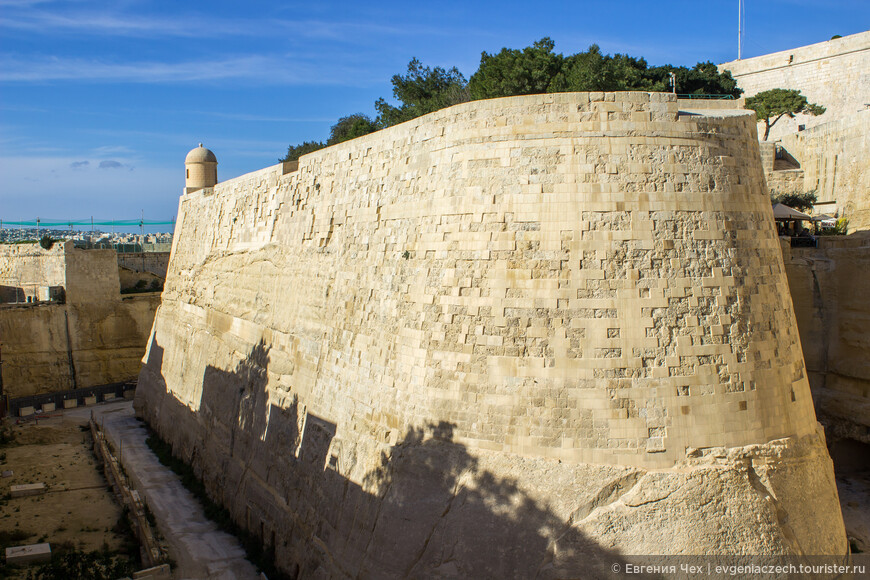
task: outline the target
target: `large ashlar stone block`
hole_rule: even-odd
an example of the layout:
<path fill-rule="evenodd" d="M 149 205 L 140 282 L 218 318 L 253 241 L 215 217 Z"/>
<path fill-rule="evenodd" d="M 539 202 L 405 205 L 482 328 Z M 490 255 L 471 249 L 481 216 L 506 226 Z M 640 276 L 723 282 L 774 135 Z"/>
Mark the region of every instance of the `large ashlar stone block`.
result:
<path fill-rule="evenodd" d="M 33 483 L 31 484 L 23 484 L 10 486 L 10 496 L 13 498 L 17 498 L 45 494 L 46 488 L 45 483 Z"/>
<path fill-rule="evenodd" d="M 31 545 L 11 547 L 6 548 L 5 553 L 7 564 L 21 565 L 42 562 L 47 562 L 51 560 L 51 550 L 49 542 Z"/>
<path fill-rule="evenodd" d="M 760 159 L 753 116 L 735 109 L 681 111 L 673 95 L 594 93 L 528 96 L 466 103 L 301 158 L 297 168 L 272 167 L 182 197 L 167 281 L 136 391 L 135 408 L 198 470 L 213 497 L 228 507 L 235 521 L 274 546 L 278 564 L 291 574 L 374 577 L 577 577 L 630 553 L 845 555 L 847 547 L 830 461 L 817 426 Z"/>

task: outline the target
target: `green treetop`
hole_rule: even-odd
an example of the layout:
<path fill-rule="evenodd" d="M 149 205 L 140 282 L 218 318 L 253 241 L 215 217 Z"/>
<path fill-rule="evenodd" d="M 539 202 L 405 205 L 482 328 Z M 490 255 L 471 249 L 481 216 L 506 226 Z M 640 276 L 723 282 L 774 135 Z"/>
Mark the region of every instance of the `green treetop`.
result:
<path fill-rule="evenodd" d="M 336 124 L 332 126 L 327 145 L 332 145 L 346 141 L 377 131 L 379 126 L 370 118 L 364 114 L 360 113 L 355 114 L 340 118 Z"/>
<path fill-rule="evenodd" d="M 307 141 L 297 145 L 289 145 L 286 156 L 280 160 L 284 162 L 291 161 L 296 161 L 303 155 L 316 151 L 325 147 L 325 143 L 314 141 Z"/>
<path fill-rule="evenodd" d="M 446 70 L 440 67 L 431 68 L 423 65 L 418 59 L 414 58 L 408 64 L 406 75 L 394 75 L 391 80 L 393 87 L 393 96 L 402 103 L 399 107 L 393 106 L 380 97 L 374 105 L 378 112 L 377 123 L 379 127 L 388 127 L 446 107 L 463 102 L 468 100 L 465 78 L 456 67 Z"/>
<path fill-rule="evenodd" d="M 475 100 L 508 96 L 545 93 L 550 90 L 552 82 L 560 71 L 563 61 L 563 55 L 553 53 L 554 43 L 551 39 L 546 37 L 521 50 L 504 48 L 497 54 L 482 53 L 479 69 L 469 80 L 468 89 L 471 98 Z"/>

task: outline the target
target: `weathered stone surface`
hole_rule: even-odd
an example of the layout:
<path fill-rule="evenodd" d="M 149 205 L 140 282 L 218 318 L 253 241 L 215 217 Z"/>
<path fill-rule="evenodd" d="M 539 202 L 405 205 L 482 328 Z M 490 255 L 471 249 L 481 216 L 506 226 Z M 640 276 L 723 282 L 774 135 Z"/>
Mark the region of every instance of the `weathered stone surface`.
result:
<path fill-rule="evenodd" d="M 748 97 L 760 92 L 776 88 L 797 89 L 811 102 L 826 106 L 826 112 L 822 116 L 799 115 L 795 118 L 782 117 L 772 129 L 770 138 L 775 139 L 797 132 L 800 124 L 809 128 L 848 117 L 865 108 L 865 97 L 870 91 L 870 30 L 835 39 L 755 57 L 719 64 L 719 71 L 729 70 Z"/>
<path fill-rule="evenodd" d="M 20 294 L 35 295 L 34 288 L 51 286 L 63 289 L 63 301 L 0 304 L 0 336 L 3 342 L 2 365 L 4 392 L 13 398 L 124 381 L 135 377 L 139 369 L 143 349 L 151 328 L 160 297 L 157 293 L 121 297 L 116 256 L 113 250 L 84 250 L 74 248 L 73 242 L 57 243 L 47 251 L 36 244 L 0 244 L 0 288 L 18 289 Z"/>
<path fill-rule="evenodd" d="M 819 237 L 819 248 L 797 249 L 783 243 L 783 255 L 809 378 L 817 410 L 828 427 L 828 437 L 850 438 L 870 445 L 870 317 L 870 306 L 867 301 L 866 291 L 870 286 L 870 232 L 860 232 L 849 236 Z"/>
<path fill-rule="evenodd" d="M 730 110 L 681 112 L 673 95 L 592 93 L 520 97 L 463 104 L 302 158 L 292 174 L 277 166 L 183 196 L 167 281 L 136 395 L 137 410 L 200 472 L 211 494 L 275 550 L 280 565 L 312 577 L 528 576 L 560 577 L 607 570 L 619 553 L 845 553 L 846 545 L 831 467 L 817 427 L 763 175 L 753 117 Z M 811 494 L 814 507 L 794 514 Z"/>
<path fill-rule="evenodd" d="M 870 91 L 870 30 L 820 43 L 718 65 L 720 71 L 730 70 L 747 97 L 775 88 L 800 90 L 809 101 L 826 107 L 826 112 L 820 116 L 802 115 L 781 118 L 771 130 L 770 141 L 777 140 L 798 165 L 799 171 L 769 171 L 768 176 L 770 189 L 782 193 L 801 193 L 814 191 L 823 205 L 816 206 L 817 211 L 849 219 L 850 231 L 870 229 L 870 201 L 866 185 L 870 180 L 870 112 L 867 108 L 866 97 Z"/>
<path fill-rule="evenodd" d="M 849 231 L 870 230 L 870 197 L 867 193 L 867 184 L 870 180 L 870 119 L 870 108 L 854 112 L 844 118 L 826 123 L 801 132 L 783 136 L 780 142 L 801 164 L 804 176 L 800 188 L 802 192 L 815 191 L 820 202 L 833 202 L 816 205 L 816 211 L 832 214 L 836 212 L 849 220 Z"/>

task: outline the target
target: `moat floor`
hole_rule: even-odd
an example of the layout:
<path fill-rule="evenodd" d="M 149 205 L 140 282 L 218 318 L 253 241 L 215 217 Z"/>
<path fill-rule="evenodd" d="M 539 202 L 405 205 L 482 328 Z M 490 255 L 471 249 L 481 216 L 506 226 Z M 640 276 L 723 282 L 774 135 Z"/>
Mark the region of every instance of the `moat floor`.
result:
<path fill-rule="evenodd" d="M 102 469 L 90 449 L 92 439 L 89 431 L 81 431 L 80 426 L 87 426 L 87 418 L 62 416 L 58 413 L 52 417 L 21 423 L 12 427 L 15 438 L 15 444 L 0 449 L 0 471 L 7 473 L 0 481 L 0 495 L 5 495 L 13 485 L 45 483 L 46 493 L 28 497 L 10 498 L 0 504 L 0 530 L 10 533 L 16 531 L 26 538 L 14 544 L 49 542 L 53 548 L 60 546 L 88 551 L 120 548 L 124 539 L 116 530 L 122 514 L 121 506 L 116 502 L 102 474 Z"/>
<path fill-rule="evenodd" d="M 846 476 L 837 476 L 837 484 L 844 521 L 848 535 L 852 543 L 853 550 L 857 549 L 864 553 L 870 552 L 870 473 L 865 472 Z"/>
<path fill-rule="evenodd" d="M 212 579 L 241 580 L 260 578 L 255 568 L 247 559 L 242 547 L 234 537 L 219 530 L 215 524 L 206 518 L 199 503 L 182 485 L 173 472 L 161 464 L 146 445 L 147 431 L 134 416 L 131 400 L 92 407 L 96 421 L 102 425 L 107 437 L 121 453 L 121 461 L 139 493 L 144 496 L 149 507 L 155 516 L 160 531 L 170 545 L 170 553 L 175 561 L 173 579 L 214 580 Z"/>

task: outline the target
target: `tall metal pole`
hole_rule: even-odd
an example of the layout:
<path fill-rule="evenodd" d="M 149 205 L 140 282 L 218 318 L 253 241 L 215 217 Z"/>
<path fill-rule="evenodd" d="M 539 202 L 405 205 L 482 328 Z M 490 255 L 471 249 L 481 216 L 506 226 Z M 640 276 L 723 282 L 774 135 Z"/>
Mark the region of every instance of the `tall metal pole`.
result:
<path fill-rule="evenodd" d="M 743 13 L 743 0 L 738 0 L 738 55 L 737 59 L 741 61 L 742 55 L 742 35 Z"/>

